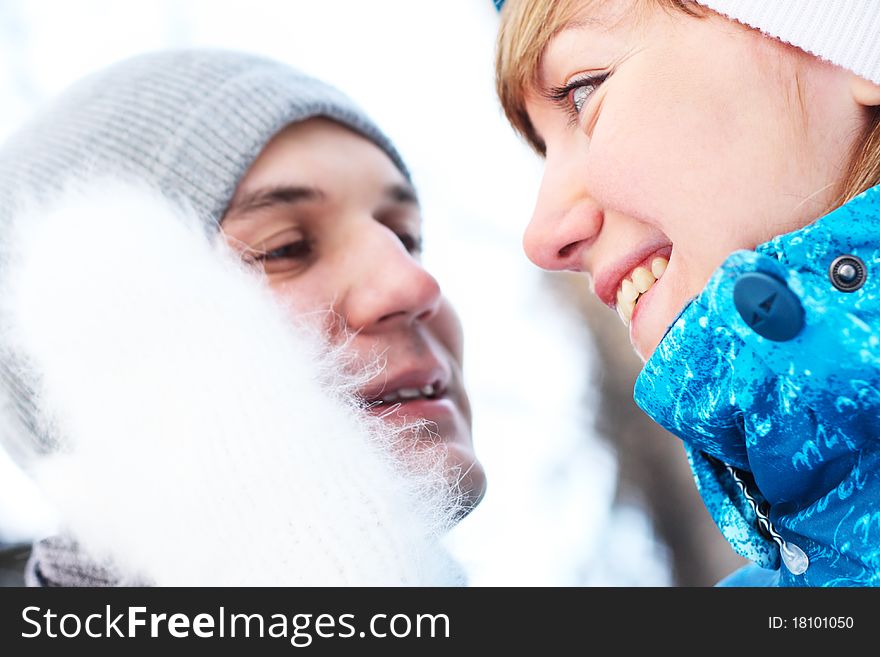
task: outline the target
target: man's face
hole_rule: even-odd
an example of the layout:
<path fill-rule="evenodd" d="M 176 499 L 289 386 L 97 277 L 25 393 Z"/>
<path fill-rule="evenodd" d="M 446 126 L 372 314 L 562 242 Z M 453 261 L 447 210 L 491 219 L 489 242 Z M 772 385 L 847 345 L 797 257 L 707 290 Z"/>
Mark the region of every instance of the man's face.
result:
<path fill-rule="evenodd" d="M 462 331 L 457 315 L 442 295 L 437 281 L 421 266 L 421 212 L 413 189 L 387 155 L 372 142 L 328 119 L 313 119 L 289 126 L 270 141 L 241 182 L 221 226 L 229 244 L 265 271 L 269 286 L 282 301 L 300 313 L 324 313 L 331 319 L 326 325 L 331 338 L 342 339 L 358 363 L 368 367 L 378 362 L 383 367 L 358 391 L 372 412 L 391 424 L 426 420 L 433 438 L 420 433 L 421 440 L 443 440 L 447 449 L 447 464 L 464 475 L 461 486 L 472 506 L 482 497 L 486 479 L 472 448 L 470 405 L 462 380 Z M 426 445 L 414 439 L 412 450 Z"/>

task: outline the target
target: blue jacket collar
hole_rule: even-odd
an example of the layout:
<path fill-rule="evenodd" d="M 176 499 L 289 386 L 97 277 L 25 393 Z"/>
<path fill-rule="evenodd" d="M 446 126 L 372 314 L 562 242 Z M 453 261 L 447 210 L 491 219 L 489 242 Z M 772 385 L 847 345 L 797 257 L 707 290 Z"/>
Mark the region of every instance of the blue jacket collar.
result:
<path fill-rule="evenodd" d="M 780 563 L 780 543 L 759 528 L 759 509 L 766 509 L 772 525 L 785 540 L 804 549 L 812 564 L 804 575 L 783 577 L 782 584 L 880 583 L 880 473 L 880 374 L 880 190 L 877 186 L 806 227 L 775 238 L 753 250 L 733 253 L 717 271 L 702 292 L 685 307 L 645 366 L 635 385 L 635 400 L 654 420 L 684 440 L 698 486 L 712 516 L 736 551 L 763 566 L 777 569 Z M 778 343 L 758 335 L 737 312 L 732 293 L 742 275 L 757 272 L 782 280 L 804 309 L 805 326 L 795 338 Z M 857 255 L 866 264 L 867 278 L 863 288 L 846 294 L 829 281 L 830 263 L 841 254 Z"/>

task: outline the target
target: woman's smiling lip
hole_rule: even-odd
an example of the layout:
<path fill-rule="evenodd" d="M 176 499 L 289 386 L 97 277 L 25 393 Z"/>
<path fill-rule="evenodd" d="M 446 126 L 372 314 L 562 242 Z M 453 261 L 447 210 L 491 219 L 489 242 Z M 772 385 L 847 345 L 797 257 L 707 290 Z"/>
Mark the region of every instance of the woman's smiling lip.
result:
<path fill-rule="evenodd" d="M 599 271 L 594 276 L 594 292 L 601 301 L 610 308 L 615 309 L 617 302 L 616 294 L 623 280 L 627 276 L 639 265 L 650 260 L 655 257 L 663 257 L 668 260 L 672 251 L 672 244 L 667 241 L 648 244 L 629 252 L 626 257 L 620 259 L 613 265 Z"/>

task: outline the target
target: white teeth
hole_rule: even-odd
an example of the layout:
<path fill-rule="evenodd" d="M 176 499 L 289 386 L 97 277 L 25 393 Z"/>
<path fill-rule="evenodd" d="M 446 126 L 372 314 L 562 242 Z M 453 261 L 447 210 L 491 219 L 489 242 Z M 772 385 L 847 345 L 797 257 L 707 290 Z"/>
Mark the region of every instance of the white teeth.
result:
<path fill-rule="evenodd" d="M 401 388 L 385 395 L 380 398 L 383 404 L 397 403 L 403 401 L 407 401 L 420 398 L 433 398 L 437 391 L 434 384 L 429 384 L 421 388 Z"/>
<path fill-rule="evenodd" d="M 422 395 L 421 391 L 417 388 L 402 388 L 397 391 L 399 396 L 403 399 L 413 399 L 421 396 Z"/>
<path fill-rule="evenodd" d="M 651 266 L 651 271 L 655 279 L 659 279 L 665 272 L 668 262 L 665 258 L 657 257 L 652 261 Z"/>
<path fill-rule="evenodd" d="M 651 261 L 650 270 L 641 266 L 635 268 L 628 279 L 623 280 L 617 294 L 617 311 L 625 325 L 628 325 L 633 315 L 634 309 L 640 295 L 648 291 L 665 272 L 669 261 L 665 258 L 657 257 Z"/>
<path fill-rule="evenodd" d="M 652 272 L 645 268 L 641 267 L 637 267 L 632 273 L 631 277 L 633 282 L 639 293 L 644 293 L 653 285 L 656 279 Z"/>
<path fill-rule="evenodd" d="M 639 291 L 632 281 L 624 279 L 621 288 L 621 298 L 626 302 L 634 302 L 639 295 Z"/>

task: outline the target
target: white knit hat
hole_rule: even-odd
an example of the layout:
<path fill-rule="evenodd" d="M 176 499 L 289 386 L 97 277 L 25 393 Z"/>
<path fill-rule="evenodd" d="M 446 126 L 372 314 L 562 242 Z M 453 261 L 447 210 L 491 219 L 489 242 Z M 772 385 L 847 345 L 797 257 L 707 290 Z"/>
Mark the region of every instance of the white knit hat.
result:
<path fill-rule="evenodd" d="M 880 85 L 880 0 L 695 0 L 700 4 L 741 23 L 842 67 Z M 500 12 L 506 0 L 493 0 L 495 6 Z"/>
<path fill-rule="evenodd" d="M 730 18 L 855 73 L 880 85 L 880 1 L 871 0 L 697 0 L 703 5 Z"/>

